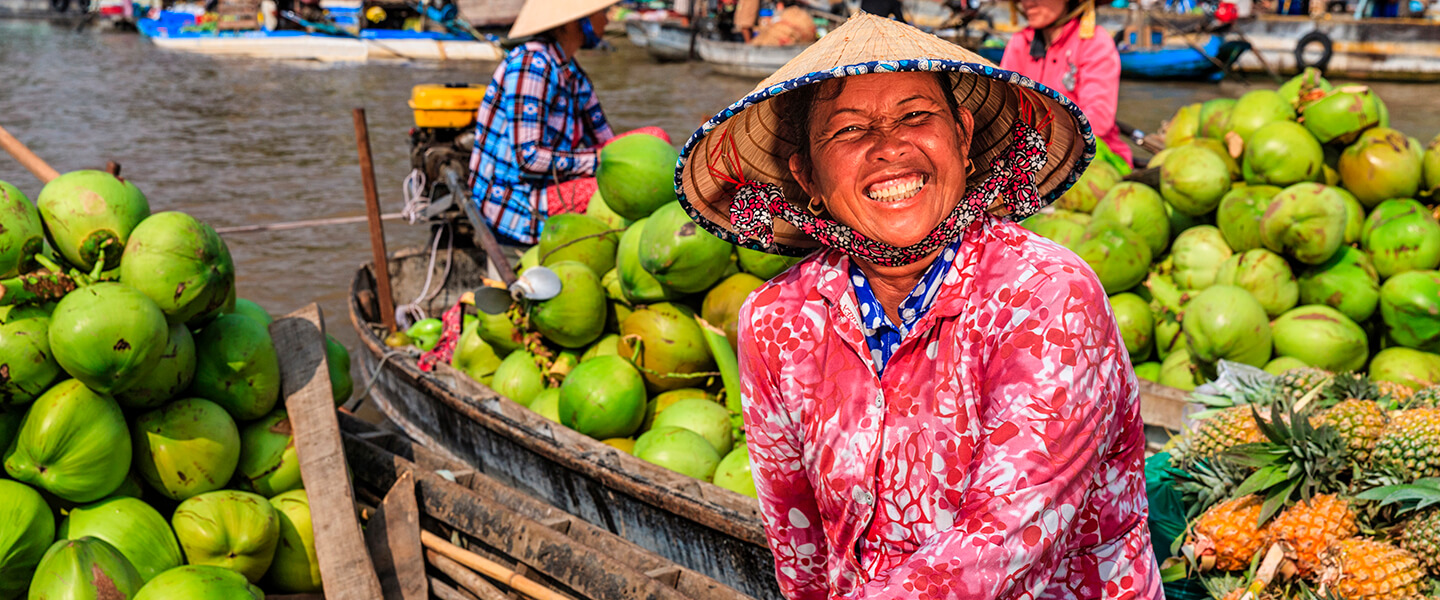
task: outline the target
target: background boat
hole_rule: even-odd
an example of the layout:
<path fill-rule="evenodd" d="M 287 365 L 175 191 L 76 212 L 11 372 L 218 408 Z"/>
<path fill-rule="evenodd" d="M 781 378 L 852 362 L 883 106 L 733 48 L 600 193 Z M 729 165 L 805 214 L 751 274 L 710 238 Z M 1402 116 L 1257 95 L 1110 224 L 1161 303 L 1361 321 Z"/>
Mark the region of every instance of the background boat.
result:
<path fill-rule="evenodd" d="M 142 34 L 162 49 L 220 56 L 233 56 L 285 60 L 310 60 L 326 62 L 360 62 L 394 60 L 471 61 L 497 61 L 504 55 L 498 44 L 488 40 L 479 40 L 448 33 L 371 29 L 361 30 L 358 35 L 333 35 L 295 30 L 266 31 L 262 29 L 207 31 L 187 31 L 186 27 L 195 25 L 195 15 L 165 11 L 158 19 L 141 19 L 137 25 Z"/>
<path fill-rule="evenodd" d="M 701 38 L 696 40 L 696 50 L 700 58 L 719 73 L 743 77 L 762 78 L 767 77 L 802 52 L 809 45 L 777 46 L 758 46 L 742 43 Z"/>
<path fill-rule="evenodd" d="M 625 22 L 627 36 L 632 43 L 646 49 L 650 56 L 661 62 L 682 61 L 689 60 L 691 56 L 691 46 L 692 32 L 689 28 L 675 22 L 632 19 Z"/>

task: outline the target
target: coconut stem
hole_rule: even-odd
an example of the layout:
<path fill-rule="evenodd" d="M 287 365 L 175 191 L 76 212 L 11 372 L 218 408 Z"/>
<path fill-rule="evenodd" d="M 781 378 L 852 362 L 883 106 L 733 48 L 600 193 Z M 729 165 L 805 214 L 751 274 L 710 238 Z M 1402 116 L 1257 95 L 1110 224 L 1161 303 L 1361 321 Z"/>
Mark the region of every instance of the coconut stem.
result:
<path fill-rule="evenodd" d="M 703 379 L 722 375 L 722 372 L 706 371 L 687 373 L 662 373 L 646 367 L 641 364 L 641 356 L 643 352 L 643 339 L 637 335 L 626 336 L 634 345 L 634 351 L 629 359 L 633 367 L 642 372 L 658 377 L 682 379 Z"/>
<path fill-rule="evenodd" d="M 738 367 L 738 359 L 724 332 L 699 316 L 694 317 L 701 329 L 717 365 L 724 386 L 726 407 L 734 414 L 741 414 L 742 408 Z"/>
<path fill-rule="evenodd" d="M 0 281 L 0 306 L 7 306 L 58 300 L 77 287 L 75 282 L 67 275 L 55 273 L 31 274 Z"/>
<path fill-rule="evenodd" d="M 550 255 L 560 250 L 578 242 L 588 239 L 607 236 L 613 234 L 622 233 L 626 230 L 623 228 L 617 228 L 586 235 L 575 238 L 559 245 L 545 253 L 540 258 L 539 263 L 543 265 Z"/>

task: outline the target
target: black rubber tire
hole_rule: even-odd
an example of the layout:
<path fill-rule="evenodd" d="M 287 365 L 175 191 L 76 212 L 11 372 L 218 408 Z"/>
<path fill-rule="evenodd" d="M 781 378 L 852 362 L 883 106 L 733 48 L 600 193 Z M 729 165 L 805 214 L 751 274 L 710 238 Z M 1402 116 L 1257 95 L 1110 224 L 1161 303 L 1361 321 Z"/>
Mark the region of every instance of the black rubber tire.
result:
<path fill-rule="evenodd" d="M 1308 67 L 1313 67 L 1324 73 L 1333 55 L 1333 41 L 1328 35 L 1318 30 L 1313 30 L 1299 39 L 1295 48 L 1294 53 L 1298 70 L 1302 70 Z M 1307 63 L 1304 54 L 1307 47 L 1317 42 L 1322 45 L 1322 54 L 1319 60 L 1312 63 Z"/>
<path fill-rule="evenodd" d="M 67 12 L 71 4 L 70 0 L 50 0 L 49 2 L 51 9 L 58 13 L 63 13 Z"/>

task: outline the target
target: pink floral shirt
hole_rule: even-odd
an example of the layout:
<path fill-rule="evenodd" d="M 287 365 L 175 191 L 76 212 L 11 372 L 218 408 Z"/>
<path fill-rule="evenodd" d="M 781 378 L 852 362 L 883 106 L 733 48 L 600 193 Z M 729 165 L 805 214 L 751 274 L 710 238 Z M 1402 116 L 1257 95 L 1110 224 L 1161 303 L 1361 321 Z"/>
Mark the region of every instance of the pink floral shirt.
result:
<path fill-rule="evenodd" d="M 1093 272 L 1076 255 L 1012 223 L 986 215 L 972 224 L 938 297 L 877 378 L 863 336 L 845 255 L 835 250 L 814 254 L 751 295 L 740 312 L 739 349 L 749 446 L 757 489 L 782 591 L 790 599 L 857 598 L 1163 598 L 1148 531 L 1143 465 L 1144 439 L 1133 372 L 1105 295 Z"/>

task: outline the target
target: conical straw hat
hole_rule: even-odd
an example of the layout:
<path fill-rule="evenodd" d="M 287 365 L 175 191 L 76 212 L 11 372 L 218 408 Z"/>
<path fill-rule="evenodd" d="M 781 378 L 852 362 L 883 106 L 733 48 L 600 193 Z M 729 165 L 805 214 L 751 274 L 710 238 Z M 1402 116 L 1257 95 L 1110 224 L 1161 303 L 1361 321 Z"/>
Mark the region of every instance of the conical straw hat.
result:
<path fill-rule="evenodd" d="M 766 247 L 753 240 L 739 239 L 730 223 L 730 204 L 736 187 L 726 179 L 757 180 L 778 185 L 789 202 L 804 207 L 810 200 L 789 173 L 788 159 L 799 148 L 795 140 L 788 139 L 772 98 L 797 88 L 835 78 L 864 74 L 911 71 L 950 72 L 957 104 L 974 114 L 975 129 L 969 152 L 976 170 L 969 181 L 980 182 L 989 174 L 993 161 L 1010 149 L 1014 124 L 1023 118 L 1037 128 L 1047 143 L 1048 158 L 1035 179 L 1039 195 L 1047 205 L 1074 184 L 1095 154 L 1095 143 L 1082 111 L 1063 95 L 1016 73 L 1002 70 L 978 55 L 898 21 L 860 13 L 819 40 L 759 84 L 753 91 L 706 122 L 685 144 L 677 167 L 676 192 L 691 218 L 721 239 L 760 251 L 797 256 L 809 253 L 818 243 L 789 223 L 777 218 L 774 223 L 775 245 Z M 732 153 L 739 155 L 739 173 L 720 155 Z M 1034 110 L 1021 110 L 1026 103 Z"/>
<path fill-rule="evenodd" d="M 537 34 L 581 18 L 607 8 L 620 0 L 527 0 L 520 12 L 508 35 L 511 38 L 518 38 Z"/>

